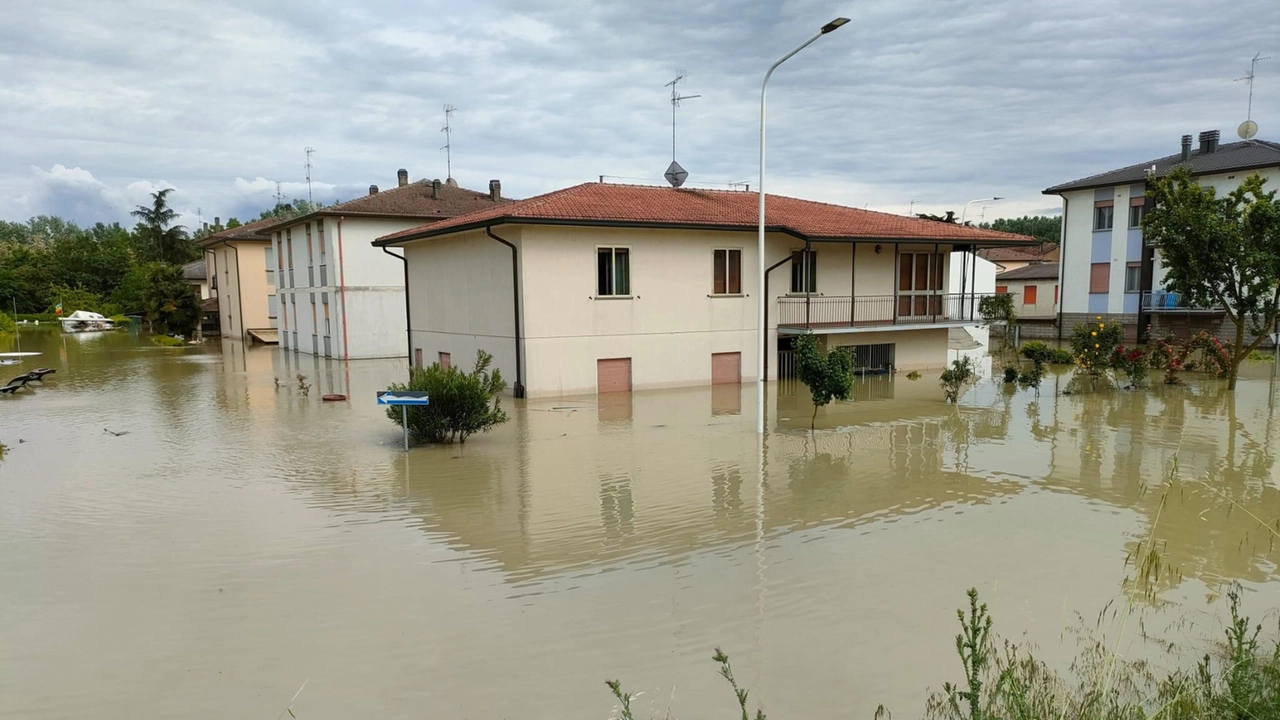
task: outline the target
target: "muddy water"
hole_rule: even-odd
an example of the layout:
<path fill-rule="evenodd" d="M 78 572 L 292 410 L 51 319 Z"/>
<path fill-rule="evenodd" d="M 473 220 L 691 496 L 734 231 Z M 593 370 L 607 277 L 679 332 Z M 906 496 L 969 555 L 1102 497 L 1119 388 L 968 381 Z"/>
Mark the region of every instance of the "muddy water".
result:
<path fill-rule="evenodd" d="M 44 352 L 21 367 L 58 367 L 51 382 L 0 402 L 0 439 L 8 448 L 0 467 L 0 718 L 276 717 L 305 682 L 292 708 L 299 718 L 408 717 L 604 718 L 614 709 L 602 679 L 619 676 L 635 692 L 637 716 L 707 717 L 732 713 L 734 700 L 708 658 L 717 644 L 731 654 L 737 674 L 772 717 L 867 717 L 883 701 L 900 717 L 918 716 L 927 689 L 960 675 L 952 653 L 954 611 L 971 585 L 984 592 L 1005 635 L 1036 641 L 1051 658 L 1075 647 L 1061 632 L 1120 596 L 1126 556 L 1153 533 L 1168 567 L 1158 605 L 1141 610 L 1148 632 L 1176 622 L 1215 632 L 1224 583 L 1242 581 L 1255 612 L 1278 605 L 1280 588 L 1269 535 L 1253 518 L 1280 518 L 1275 463 L 1280 437 L 1267 365 L 1253 366 L 1234 396 L 1210 381 L 1134 393 L 1055 396 L 1067 379 L 1051 377 L 1039 397 L 981 382 L 956 410 L 942 404 L 935 380 L 866 380 L 856 401 L 819 414 L 820 431 L 810 436 L 803 388 L 773 387 L 764 447 L 754 435 L 750 386 L 510 404 L 512 422 L 463 446 L 399 450 L 399 433 L 373 404 L 373 392 L 404 373 L 396 362 L 335 363 L 232 343 L 187 349 L 157 348 L 123 333 L 84 339 L 26 331 L 22 349 Z M 348 403 L 322 403 L 320 393 L 349 392 Z M 1133 653 L 1132 629 L 1114 643 Z M 313 387 L 304 397 L 294 378 L 300 372 Z"/>

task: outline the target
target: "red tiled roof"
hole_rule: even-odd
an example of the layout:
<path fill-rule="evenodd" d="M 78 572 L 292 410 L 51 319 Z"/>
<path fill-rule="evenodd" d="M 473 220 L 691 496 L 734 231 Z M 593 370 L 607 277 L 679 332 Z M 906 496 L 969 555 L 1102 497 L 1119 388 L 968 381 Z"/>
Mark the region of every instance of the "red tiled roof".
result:
<path fill-rule="evenodd" d="M 979 251 L 979 256 L 984 259 L 995 263 L 1004 262 L 1034 262 L 1043 261 L 1045 256 L 1057 249 L 1056 244 L 1047 244 L 1043 247 L 1010 247 L 992 248 Z"/>
<path fill-rule="evenodd" d="M 425 179 L 325 207 L 307 215 L 285 220 L 278 220 L 271 225 L 259 229 L 258 235 L 269 235 L 272 229 L 305 222 L 315 217 L 330 216 L 400 217 L 415 219 L 448 218 L 511 204 L 511 200 L 501 197 L 495 202 L 489 194 L 463 188 L 447 183 L 441 185 L 439 198 L 434 197 L 432 182 Z"/>
<path fill-rule="evenodd" d="M 505 223 L 651 226 L 746 230 L 757 227 L 758 193 L 598 183 L 586 183 L 510 204 L 479 211 L 381 237 L 374 244 L 383 245 Z M 822 239 L 911 240 L 1008 245 L 1027 245 L 1037 241 L 1029 237 L 769 194 L 766 211 L 767 229 L 804 238 Z"/>
<path fill-rule="evenodd" d="M 256 233 L 260 230 L 280 221 L 277 217 L 262 220 L 258 220 L 214 233 L 199 240 L 196 244 L 201 247 L 207 247 L 228 240 L 237 240 L 264 241 L 263 237 Z"/>

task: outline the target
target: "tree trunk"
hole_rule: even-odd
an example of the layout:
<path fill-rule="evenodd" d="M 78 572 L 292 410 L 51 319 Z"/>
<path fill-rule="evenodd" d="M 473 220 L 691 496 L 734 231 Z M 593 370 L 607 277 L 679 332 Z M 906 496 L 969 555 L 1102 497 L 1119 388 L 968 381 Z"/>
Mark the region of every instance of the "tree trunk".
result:
<path fill-rule="evenodd" d="M 1238 377 L 1238 370 L 1244 359 L 1244 320 L 1241 318 L 1236 321 L 1236 334 L 1233 349 L 1227 387 L 1228 391 L 1235 391 Z"/>
<path fill-rule="evenodd" d="M 811 432 L 816 428 L 816 416 L 820 407 L 815 403 L 813 413 L 811 417 Z"/>

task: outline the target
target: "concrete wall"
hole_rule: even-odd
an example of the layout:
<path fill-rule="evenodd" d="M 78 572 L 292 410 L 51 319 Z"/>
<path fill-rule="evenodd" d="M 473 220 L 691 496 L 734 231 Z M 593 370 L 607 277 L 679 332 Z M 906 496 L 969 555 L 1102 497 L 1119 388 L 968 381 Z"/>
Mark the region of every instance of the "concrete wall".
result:
<path fill-rule="evenodd" d="M 946 367 L 949 331 L 945 328 L 928 329 L 875 332 L 863 332 L 843 334 L 833 334 L 824 336 L 827 348 L 847 346 L 879 344 L 893 344 L 895 369 L 902 372 Z"/>

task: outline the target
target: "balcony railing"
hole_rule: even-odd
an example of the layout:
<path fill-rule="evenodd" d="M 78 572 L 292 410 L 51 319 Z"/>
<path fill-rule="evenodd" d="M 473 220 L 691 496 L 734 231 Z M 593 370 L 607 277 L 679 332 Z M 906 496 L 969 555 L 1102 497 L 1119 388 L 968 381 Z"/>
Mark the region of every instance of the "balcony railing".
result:
<path fill-rule="evenodd" d="M 876 296 L 791 296 L 778 298 L 778 327 L 807 328 L 866 327 L 981 322 L 978 305 L 985 294 L 958 294 L 924 293 Z"/>
<path fill-rule="evenodd" d="M 1192 305 L 1184 301 L 1179 293 L 1164 291 L 1156 291 L 1152 292 L 1143 292 L 1141 298 L 1142 311 L 1153 313 L 1169 312 L 1184 313 L 1221 313 L 1222 309 L 1215 304 L 1210 306 Z"/>

